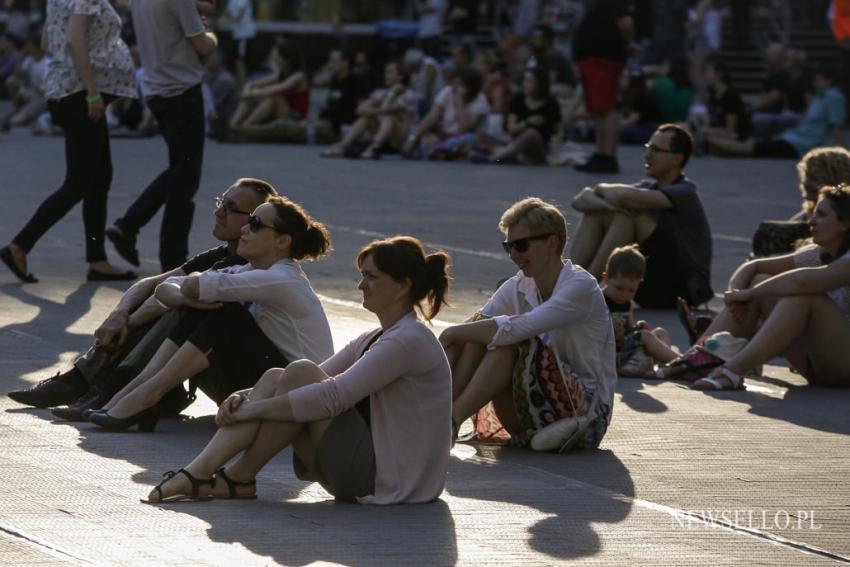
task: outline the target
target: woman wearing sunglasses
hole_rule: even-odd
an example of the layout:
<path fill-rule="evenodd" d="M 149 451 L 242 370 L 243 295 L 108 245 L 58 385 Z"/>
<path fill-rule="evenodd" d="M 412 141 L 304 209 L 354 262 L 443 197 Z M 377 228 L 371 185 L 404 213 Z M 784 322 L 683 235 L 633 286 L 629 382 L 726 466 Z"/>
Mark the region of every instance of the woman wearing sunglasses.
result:
<path fill-rule="evenodd" d="M 402 236 L 370 243 L 357 256 L 364 307 L 375 314 L 381 326 L 360 336 L 319 366 L 305 360 L 267 371 L 253 389 L 237 392 L 222 403 L 215 421 L 221 427 L 203 451 L 192 462 L 176 472 L 165 473 L 166 479 L 150 492 L 147 503 L 216 498 L 256 498 L 256 475 L 274 455 L 291 444 L 294 450 L 293 465 L 298 478 L 317 481 L 337 499 L 374 504 L 433 502 L 443 490 L 450 448 L 451 371 L 443 351 L 434 334 L 417 317 L 417 311 L 428 321 L 437 315 L 445 301 L 449 280 L 447 271 L 448 257 L 443 251 L 426 255 L 418 239 Z"/>
<path fill-rule="evenodd" d="M 121 390 L 101 409 L 89 416 L 92 422 L 108 429 L 125 429 L 138 424 L 140 429 L 152 430 L 159 416 L 157 402 L 173 387 L 212 366 L 242 387 L 253 386 L 265 370 L 299 359 L 324 360 L 334 352 L 330 328 L 321 304 L 300 266 L 298 260 L 319 258 L 330 249 L 330 237 L 326 227 L 311 218 L 298 204 L 276 195 L 255 209 L 242 231 L 237 251 L 249 264 L 181 277 L 171 277 L 158 286 L 152 299 L 174 309 L 187 308 L 185 315 L 140 374 Z"/>
<path fill-rule="evenodd" d="M 583 269 L 562 258 L 566 240 L 566 221 L 557 208 L 537 198 L 529 198 L 516 203 L 503 214 L 499 225 L 506 237 L 503 246 L 520 271 L 503 284 L 480 311 L 466 323 L 447 328 L 440 337 L 453 369 L 453 423 L 455 436 L 461 423 L 475 413 L 477 438 L 507 441 L 520 446 L 530 445 L 537 450 L 565 449 L 571 446 L 594 448 L 600 443 L 610 421 L 616 377 L 614 333 L 603 295 L 595 279 Z"/>

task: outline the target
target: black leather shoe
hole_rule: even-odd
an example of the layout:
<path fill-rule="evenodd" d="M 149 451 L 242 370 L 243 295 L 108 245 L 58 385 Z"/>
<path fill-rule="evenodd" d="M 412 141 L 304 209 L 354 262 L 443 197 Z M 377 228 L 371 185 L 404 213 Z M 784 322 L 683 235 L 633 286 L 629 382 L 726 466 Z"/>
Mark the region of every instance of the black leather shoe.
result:
<path fill-rule="evenodd" d="M 17 277 L 24 283 L 37 283 L 38 279 L 31 273 L 26 273 L 19 268 L 15 262 L 10 248 L 7 246 L 0 249 L 0 259 L 13 273 Z"/>
<path fill-rule="evenodd" d="M 10 392 L 8 396 L 16 402 L 40 408 L 45 408 L 72 403 L 88 390 L 88 385 L 83 376 L 75 366 L 72 369 L 42 381 L 29 389 Z"/>
<path fill-rule="evenodd" d="M 123 232 L 115 227 L 110 227 L 105 230 L 105 236 L 111 241 L 119 255 L 133 266 L 139 267 L 140 263 L 138 253 L 136 246 L 136 235 Z"/>
<path fill-rule="evenodd" d="M 93 269 L 89 269 L 87 276 L 87 281 L 91 282 L 94 281 L 130 281 L 138 278 L 138 274 L 131 270 L 126 272 L 118 273 L 106 273 Z"/>
<path fill-rule="evenodd" d="M 96 388 L 92 388 L 72 404 L 54 407 L 50 411 L 59 419 L 70 421 L 88 421 L 89 415 L 106 404 L 110 400 L 111 396 Z"/>
<path fill-rule="evenodd" d="M 107 411 L 96 411 L 89 415 L 89 421 L 105 429 L 113 431 L 124 431 L 135 425 L 138 425 L 138 430 L 144 432 L 153 432 L 160 417 L 160 412 L 158 406 L 153 406 L 135 414 L 125 418 L 116 418 L 109 415 Z"/>

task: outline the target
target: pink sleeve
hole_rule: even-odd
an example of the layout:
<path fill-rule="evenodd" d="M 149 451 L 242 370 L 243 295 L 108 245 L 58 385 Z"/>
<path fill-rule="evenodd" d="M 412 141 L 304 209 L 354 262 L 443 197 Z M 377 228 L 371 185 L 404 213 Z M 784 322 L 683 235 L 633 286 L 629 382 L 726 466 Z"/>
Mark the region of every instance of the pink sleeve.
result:
<path fill-rule="evenodd" d="M 380 390 L 401 376 L 410 368 L 415 357 L 397 335 L 379 338 L 367 352 L 342 372 L 320 382 L 301 387 L 289 392 L 290 402 L 295 420 L 302 423 L 316 421 L 336 416 L 353 407 L 357 402 L 374 392 Z M 335 359 L 336 355 L 326 362 L 330 363 Z M 325 369 L 324 362 L 321 368 Z"/>

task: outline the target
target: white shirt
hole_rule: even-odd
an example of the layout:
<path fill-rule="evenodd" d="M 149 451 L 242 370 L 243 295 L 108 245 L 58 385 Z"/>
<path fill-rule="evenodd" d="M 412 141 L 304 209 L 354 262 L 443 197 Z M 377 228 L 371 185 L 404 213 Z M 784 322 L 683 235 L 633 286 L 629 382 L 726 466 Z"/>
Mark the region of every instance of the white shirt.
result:
<path fill-rule="evenodd" d="M 318 364 L 333 354 L 333 342 L 327 317 L 319 300 L 298 263 L 289 259 L 282 259 L 267 269 L 258 269 L 249 264 L 204 272 L 199 275 L 200 300 L 207 302 L 249 302 L 248 309 L 262 331 L 289 362 L 307 358 Z M 175 277 L 168 280 L 179 283 L 183 278 Z"/>
<path fill-rule="evenodd" d="M 460 131 L 454 98 L 454 88 L 451 86 L 446 86 L 440 91 L 435 100 L 434 105 L 442 107 L 441 127 L 442 133 L 448 135 L 456 135 L 461 133 Z M 480 92 L 476 98 L 471 102 L 466 104 L 464 108 L 466 113 L 477 116 L 487 116 L 489 113 L 489 105 L 483 92 Z M 484 126 L 483 120 L 479 128 Z"/>
<path fill-rule="evenodd" d="M 256 34 L 256 24 L 253 17 L 253 8 L 251 0 L 230 0 L 227 4 L 226 13 L 231 22 L 231 31 L 234 39 L 238 40 L 254 38 Z M 240 11 L 243 13 L 238 18 L 235 16 L 239 15 Z"/>
<path fill-rule="evenodd" d="M 593 391 L 600 384 L 600 401 L 612 408 L 617 376 L 615 357 L 616 351 L 613 328 L 603 294 L 596 281 L 589 273 L 567 260 L 556 283 L 551 298 L 542 302 L 534 279 L 526 276 L 520 271 L 501 286 L 481 310 L 482 314 L 493 317 L 499 328 L 487 348 L 511 345 L 545 333 L 549 334 L 550 344 L 560 360 L 579 376 L 585 386 Z"/>
<path fill-rule="evenodd" d="M 426 0 L 417 2 L 420 10 L 423 5 L 427 4 L 433 10 L 427 13 L 421 13 L 419 20 L 419 29 L 418 36 L 421 38 L 427 38 L 442 35 L 442 23 L 447 7 L 447 0 Z"/>

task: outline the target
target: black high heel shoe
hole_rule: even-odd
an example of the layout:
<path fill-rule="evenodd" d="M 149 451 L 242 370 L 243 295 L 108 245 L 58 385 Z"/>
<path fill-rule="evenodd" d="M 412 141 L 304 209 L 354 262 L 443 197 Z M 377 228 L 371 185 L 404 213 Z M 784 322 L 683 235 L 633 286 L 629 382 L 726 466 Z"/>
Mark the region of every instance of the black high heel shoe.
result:
<path fill-rule="evenodd" d="M 124 418 L 116 418 L 109 415 L 107 411 L 97 411 L 88 416 L 89 421 L 105 429 L 113 431 L 123 431 L 137 424 L 139 432 L 153 432 L 160 417 L 160 412 L 158 406 L 153 406 L 131 416 Z"/>

